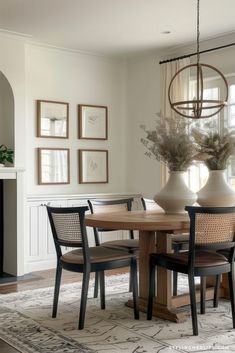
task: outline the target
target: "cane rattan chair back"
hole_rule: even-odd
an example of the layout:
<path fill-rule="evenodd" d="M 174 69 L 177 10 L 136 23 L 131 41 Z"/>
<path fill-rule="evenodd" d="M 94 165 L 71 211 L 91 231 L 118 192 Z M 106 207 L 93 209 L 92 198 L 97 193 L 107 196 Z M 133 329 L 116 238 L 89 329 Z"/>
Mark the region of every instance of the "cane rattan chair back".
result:
<path fill-rule="evenodd" d="M 142 197 L 141 199 L 141 203 L 144 210 L 149 210 L 147 211 L 154 210 L 159 210 L 161 209 L 155 201 L 151 199 L 147 199 Z"/>
<path fill-rule="evenodd" d="M 56 232 L 56 237 L 61 243 L 66 242 L 78 244 L 82 244 L 82 237 L 80 220 L 79 213 L 55 213 L 52 211 L 51 213 L 55 230 Z"/>
<path fill-rule="evenodd" d="M 47 210 L 51 227 L 53 237 L 58 258 L 62 255 L 61 246 L 72 247 L 78 247 L 83 248 L 84 255 L 84 259 L 89 261 L 89 250 L 87 237 L 86 228 L 84 223 L 85 213 L 88 209 L 88 206 L 80 207 L 73 207 L 69 208 L 57 207 L 51 207 L 47 206 Z"/>
<path fill-rule="evenodd" d="M 92 202 L 91 200 L 93 211 L 93 213 L 109 213 L 118 212 L 127 211 L 131 209 L 131 203 L 129 206 L 129 199 L 128 202 L 124 202 L 126 201 L 124 199 L 123 203 L 112 204 L 108 203 L 107 205 L 105 200 L 105 204 L 98 202 L 94 201 Z"/>
<path fill-rule="evenodd" d="M 195 244 L 208 244 L 217 243 L 232 242 L 234 238 L 235 224 L 235 214 L 233 213 L 217 214 L 213 213 L 197 213 L 195 219 Z"/>
<path fill-rule="evenodd" d="M 194 254 L 197 249 L 202 250 L 217 250 L 230 249 L 234 250 L 235 216 L 235 207 L 197 207 L 189 206 L 185 208 L 188 212 L 190 219 L 190 226 L 189 249 L 189 257 L 194 257 Z"/>

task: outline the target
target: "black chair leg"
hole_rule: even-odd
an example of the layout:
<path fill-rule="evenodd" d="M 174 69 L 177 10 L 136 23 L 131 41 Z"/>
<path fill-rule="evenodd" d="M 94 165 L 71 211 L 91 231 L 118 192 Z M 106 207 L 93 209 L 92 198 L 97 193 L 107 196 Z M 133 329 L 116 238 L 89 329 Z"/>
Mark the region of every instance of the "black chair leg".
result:
<path fill-rule="evenodd" d="M 202 276 L 201 278 L 200 276 L 200 312 L 201 314 L 205 314 L 205 302 L 206 286 L 206 277 Z"/>
<path fill-rule="evenodd" d="M 78 329 L 81 330 L 84 328 L 84 324 L 86 307 L 88 290 L 89 285 L 90 273 L 89 271 L 85 271 L 83 274 L 83 279 L 81 297 L 80 309 L 79 322 Z"/>
<path fill-rule="evenodd" d="M 101 309 L 105 309 L 105 280 L 104 271 L 102 271 L 99 273 L 100 285 L 100 297 L 101 305 Z"/>
<path fill-rule="evenodd" d="M 194 277 L 192 274 L 188 274 L 188 278 L 190 295 L 191 314 L 192 318 L 193 334 L 197 336 L 198 334 L 197 314 L 196 301 L 195 284 Z"/>
<path fill-rule="evenodd" d="M 54 293 L 53 306 L 52 317 L 55 318 L 57 314 L 58 302 L 60 287 L 61 280 L 62 268 L 60 265 L 57 265 L 56 272 L 55 284 Z"/>
<path fill-rule="evenodd" d="M 132 279 L 133 275 L 132 272 L 132 268 L 130 268 L 129 283 L 129 292 L 132 292 L 133 290 L 133 284 Z"/>
<path fill-rule="evenodd" d="M 151 263 L 151 259 L 150 261 L 149 274 L 149 294 L 148 301 L 147 316 L 147 320 L 151 320 L 152 318 L 153 300 L 154 295 L 155 291 L 155 265 Z"/>
<path fill-rule="evenodd" d="M 235 328 L 235 287 L 234 283 L 235 279 L 234 274 L 234 264 L 232 264 L 231 268 L 231 272 L 228 273 L 229 284 L 230 296 L 231 306 L 232 316 L 233 324 L 233 328 Z"/>
<path fill-rule="evenodd" d="M 94 292 L 94 298 L 97 298 L 98 296 L 99 279 L 99 272 L 97 272 L 95 273 L 95 277 Z"/>
<path fill-rule="evenodd" d="M 178 280 L 178 272 L 173 271 L 173 296 L 177 296 L 177 292 Z"/>
<path fill-rule="evenodd" d="M 221 275 L 217 275 L 216 277 L 216 281 L 214 291 L 213 306 L 214 308 L 218 307 L 219 292 L 221 279 Z"/>
<path fill-rule="evenodd" d="M 130 270 L 132 286 L 133 299 L 134 309 L 134 317 L 135 319 L 139 319 L 139 313 L 138 296 L 138 289 L 137 272 L 137 263 L 136 259 L 132 258 L 131 262 L 131 266 Z"/>
<path fill-rule="evenodd" d="M 177 292 L 178 280 L 178 272 L 173 271 L 173 296 L 177 296 Z M 176 243 L 174 244 L 173 242 L 173 246 L 174 254 L 180 253 L 179 252 L 181 248 L 182 247 L 178 244 Z"/>

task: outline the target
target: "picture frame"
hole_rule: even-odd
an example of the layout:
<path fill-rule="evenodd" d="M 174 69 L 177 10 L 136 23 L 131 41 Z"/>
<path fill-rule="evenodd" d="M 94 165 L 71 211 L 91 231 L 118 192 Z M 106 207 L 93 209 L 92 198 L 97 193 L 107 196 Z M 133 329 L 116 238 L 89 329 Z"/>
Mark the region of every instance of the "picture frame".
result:
<path fill-rule="evenodd" d="M 70 150 L 66 148 L 50 148 L 46 147 L 37 149 L 38 159 L 38 184 L 41 185 L 68 184 L 70 183 Z"/>
<path fill-rule="evenodd" d="M 79 184 L 93 184 L 108 183 L 109 179 L 108 166 L 108 150 L 88 149 L 78 149 L 79 167 Z"/>
<path fill-rule="evenodd" d="M 90 105 L 78 104 L 78 139 L 103 140 L 108 140 L 108 110 L 107 106 Z"/>
<path fill-rule="evenodd" d="M 53 138 L 68 139 L 69 135 L 69 103 L 56 101 L 42 100 L 36 100 L 37 114 L 37 137 L 49 138 Z"/>

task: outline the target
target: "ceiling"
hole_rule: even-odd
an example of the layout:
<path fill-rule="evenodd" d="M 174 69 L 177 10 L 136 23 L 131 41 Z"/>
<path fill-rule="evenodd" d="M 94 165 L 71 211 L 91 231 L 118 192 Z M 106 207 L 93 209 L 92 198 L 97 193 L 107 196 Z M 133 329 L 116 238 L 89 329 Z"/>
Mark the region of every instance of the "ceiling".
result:
<path fill-rule="evenodd" d="M 33 41 L 74 50 L 110 55 L 129 55 L 146 51 L 186 44 L 196 40 L 196 0 L 0 0 L 0 30 L 14 32 L 24 35 Z M 201 12 L 200 21 L 201 39 L 206 39 L 235 31 L 234 15 L 235 11 L 235 0 L 201 0 Z M 163 31 L 171 31 L 171 34 L 162 34 Z"/>

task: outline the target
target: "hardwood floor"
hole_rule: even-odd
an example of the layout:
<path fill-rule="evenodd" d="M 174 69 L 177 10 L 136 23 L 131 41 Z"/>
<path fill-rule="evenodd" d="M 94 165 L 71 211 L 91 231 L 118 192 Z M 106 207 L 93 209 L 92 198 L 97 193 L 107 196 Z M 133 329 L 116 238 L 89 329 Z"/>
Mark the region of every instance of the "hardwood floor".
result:
<path fill-rule="evenodd" d="M 13 293 L 26 290 L 33 289 L 44 288 L 54 286 L 55 276 L 55 270 L 48 270 L 42 271 L 33 272 L 33 275 L 31 279 L 21 280 L 17 282 L 12 283 L 0 284 L 0 294 L 4 294 Z M 61 284 L 72 283 L 82 280 L 82 274 L 63 270 Z M 121 268 L 122 269 L 117 269 L 109 271 L 106 271 L 106 275 L 112 275 L 125 273 L 129 271 L 129 268 L 125 269 Z M 91 273 L 91 278 L 93 278 L 95 274 Z"/>
<path fill-rule="evenodd" d="M 43 271 L 34 272 L 31 279 L 21 280 L 17 282 L 13 283 L 0 284 L 0 294 L 6 294 L 18 292 L 23 291 L 30 289 L 35 289 L 49 287 L 54 286 L 55 274 L 55 270 L 49 270 Z M 62 279 L 61 284 L 72 283 L 82 280 L 82 274 L 67 271 L 62 271 Z M 19 351 L 9 345 L 0 339 L 0 353 L 19 353 Z M 121 268 L 123 269 L 119 269 L 108 271 L 106 271 L 106 275 L 112 275 L 125 273 L 129 271 L 129 268 L 125 269 Z M 95 275 L 93 274 L 90 276 L 92 277 Z"/>
<path fill-rule="evenodd" d="M 20 352 L 9 345 L 5 342 L 0 339 L 0 352 L 3 353 L 18 353 Z"/>

